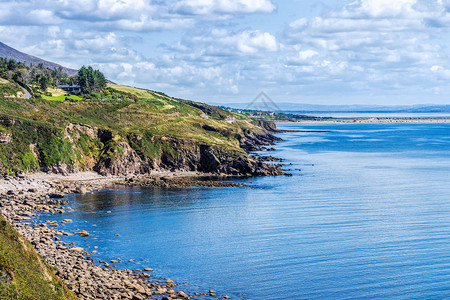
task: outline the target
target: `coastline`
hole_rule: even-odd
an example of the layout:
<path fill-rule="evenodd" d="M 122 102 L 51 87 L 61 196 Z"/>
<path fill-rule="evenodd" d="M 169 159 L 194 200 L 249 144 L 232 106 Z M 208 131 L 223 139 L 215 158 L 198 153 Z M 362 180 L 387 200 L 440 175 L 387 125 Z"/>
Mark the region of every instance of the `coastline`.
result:
<path fill-rule="evenodd" d="M 132 186 L 170 188 L 182 188 L 194 186 L 211 187 L 236 187 L 249 188 L 245 183 L 234 182 L 230 179 L 257 176 L 282 175 L 291 176 L 282 169 L 282 160 L 269 156 L 260 156 L 256 154 L 251 156 L 258 162 L 259 172 L 254 174 L 239 174 L 209 173 L 179 170 L 163 171 L 154 170 L 148 174 L 102 175 L 92 171 L 65 174 L 45 173 L 19 174 L 15 176 L 4 175 L 0 180 L 0 213 L 13 228 L 29 242 L 67 287 L 81 299 L 156 299 L 186 299 L 196 297 L 216 297 L 216 292 L 212 290 L 191 293 L 176 289 L 177 284 L 169 279 L 153 279 L 150 273 L 153 269 L 149 268 L 132 270 L 128 269 L 117 269 L 113 266 L 120 261 L 111 260 L 111 265 L 107 262 L 101 261 L 95 262 L 90 256 L 97 251 L 88 252 L 72 243 L 67 245 L 62 237 L 76 234 L 89 239 L 89 232 L 64 232 L 64 223 L 73 222 L 67 218 L 59 222 L 49 219 L 44 222 L 33 218 L 42 213 L 62 214 L 72 210 L 67 200 L 63 199 L 69 193 L 83 194 L 107 188 L 117 189 L 121 186 Z M 223 299 L 229 299 L 228 295 L 219 295 Z M 273 162 L 270 164 L 263 163 L 267 161 Z"/>
<path fill-rule="evenodd" d="M 245 158 L 232 156 L 228 152 L 224 153 L 213 151 L 200 162 L 208 166 L 211 165 L 213 172 L 195 171 L 186 171 L 184 166 L 174 166 L 169 170 L 152 170 L 146 173 L 130 174 L 121 169 L 125 175 L 115 172 L 71 172 L 57 168 L 49 173 L 18 173 L 14 176 L 5 175 L 0 177 L 0 213 L 13 228 L 29 242 L 67 287 L 81 299 L 156 299 L 185 299 L 200 296 L 216 297 L 216 292 L 212 290 L 201 292 L 190 293 L 175 289 L 177 284 L 169 279 L 152 278 L 150 273 L 152 269 L 147 267 L 143 270 L 121 270 L 114 267 L 117 261 L 113 259 L 110 263 L 100 261 L 96 262 L 89 256 L 95 252 L 88 252 L 73 244 L 68 244 L 63 241 L 64 236 L 77 234 L 89 239 L 89 232 L 64 232 L 64 223 L 72 221 L 67 219 L 59 222 L 49 219 L 44 222 L 34 219 L 39 213 L 48 212 L 55 214 L 63 214 L 71 209 L 64 197 L 68 194 L 83 194 L 107 188 L 116 189 L 121 186 L 140 186 L 144 187 L 179 188 L 194 186 L 217 187 L 247 187 L 246 183 L 236 183 L 230 179 L 253 177 L 251 176 L 291 175 L 283 171 L 281 161 L 270 156 L 260 156 L 249 152 L 265 149 L 281 139 L 270 134 L 282 132 L 270 128 L 244 139 L 241 148 L 247 152 Z M 228 295 L 220 295 L 219 298 L 228 299 Z"/>
<path fill-rule="evenodd" d="M 102 266 L 97 264 L 84 249 L 62 241 L 61 236 L 76 234 L 64 231 L 64 223 L 73 222 L 69 219 L 59 222 L 49 220 L 37 222 L 32 218 L 41 212 L 64 213 L 67 201 L 58 199 L 52 199 L 48 193 L 38 193 L 34 192 L 24 192 L 17 194 L 2 195 L 0 203 L 0 213 L 16 231 L 32 244 L 35 249 L 44 259 L 54 272 L 66 285 L 71 290 L 81 299 L 146 299 L 154 295 L 169 296 L 176 295 L 175 299 L 184 299 L 191 297 L 182 291 L 175 291 L 176 284 L 168 279 L 163 282 L 151 280 L 150 269 L 138 270 L 121 270 L 112 268 L 105 262 Z"/>
<path fill-rule="evenodd" d="M 75 193 L 86 193 L 110 187 L 115 189 L 120 185 L 172 187 L 203 186 L 220 186 L 224 187 L 233 186 L 246 187 L 245 183 L 241 184 L 204 179 L 205 174 L 198 174 L 194 172 L 174 172 L 158 171 L 146 176 L 104 176 L 91 172 L 74 173 L 66 175 L 38 173 L 16 177 L 0 178 L 0 213 L 14 229 L 33 245 L 35 249 L 54 270 L 55 274 L 81 299 L 148 299 L 153 296 L 159 299 L 186 299 L 198 296 L 216 296 L 215 291 L 211 290 L 200 293 L 188 293 L 176 288 L 177 284 L 169 279 L 152 278 L 150 267 L 135 270 L 125 269 L 118 269 L 112 266 L 120 261 L 113 260 L 109 262 L 101 261 L 96 262 L 89 256 L 97 252 L 88 252 L 72 243 L 68 244 L 64 242 L 62 237 L 77 234 L 89 238 L 89 233 L 64 231 L 64 224 L 73 221 L 67 218 L 60 222 L 49 220 L 37 222 L 33 217 L 45 212 L 49 212 L 53 214 L 63 214 L 67 211 L 72 210 L 68 201 L 63 199 L 66 194 Z M 230 298 L 226 295 L 221 297 L 225 299 Z"/>
<path fill-rule="evenodd" d="M 446 117 L 438 118 L 424 118 L 402 117 L 389 118 L 387 117 L 372 117 L 370 118 L 339 118 L 322 120 L 318 120 L 292 121 L 274 121 L 278 125 L 301 124 L 365 124 L 393 124 L 397 123 L 420 124 L 448 123 L 450 123 L 450 118 Z"/>

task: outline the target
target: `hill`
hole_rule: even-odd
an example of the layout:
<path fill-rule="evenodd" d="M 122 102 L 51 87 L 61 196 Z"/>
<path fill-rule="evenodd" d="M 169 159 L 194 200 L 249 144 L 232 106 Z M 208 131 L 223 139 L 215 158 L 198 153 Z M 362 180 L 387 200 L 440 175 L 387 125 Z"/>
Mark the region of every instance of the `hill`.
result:
<path fill-rule="evenodd" d="M 28 65 L 32 64 L 36 65 L 42 63 L 46 67 L 52 69 L 57 69 L 61 67 L 64 72 L 71 76 L 72 75 L 76 74 L 77 70 L 72 69 L 60 66 L 60 65 L 52 62 L 47 61 L 37 57 L 21 52 L 1 42 L 0 43 L 0 57 L 9 58 L 23 63 Z"/>
<path fill-rule="evenodd" d="M 105 175 L 109 174 L 120 175 L 132 173 L 137 174 L 144 174 L 156 169 L 173 170 L 184 170 L 221 173 L 240 175 L 253 174 L 266 175 L 278 172 L 274 167 L 266 165 L 247 155 L 245 151 L 257 149 L 259 144 L 272 144 L 276 139 L 267 128 L 273 128 L 268 123 L 264 129 L 255 121 L 237 118 L 231 113 L 219 108 L 196 102 L 172 98 L 152 91 L 110 84 L 109 88 L 124 95 L 116 101 L 69 101 L 27 100 L 12 98 L 0 99 L 0 172 L 13 174 L 19 171 L 35 172 L 40 171 L 63 173 L 93 170 Z"/>
<path fill-rule="evenodd" d="M 261 175 L 278 174 L 282 171 L 272 165 L 268 165 L 248 155 L 245 151 L 259 149 L 262 144 L 269 145 L 277 139 L 272 135 L 275 125 L 249 119 L 244 116 L 202 103 L 169 97 L 164 93 L 109 83 L 99 70 L 82 67 L 79 72 L 83 71 L 85 82 L 82 95 L 74 95 L 55 88 L 56 82 L 71 81 L 61 70 L 52 70 L 41 65 L 29 67 L 12 59 L 0 58 L 0 117 L 0 173 L 7 174 L 42 171 L 46 172 L 67 173 L 92 170 L 104 175 L 146 174 L 153 170 L 181 170 L 234 175 Z M 12 54 L 18 54 L 14 49 L 3 46 Z"/>

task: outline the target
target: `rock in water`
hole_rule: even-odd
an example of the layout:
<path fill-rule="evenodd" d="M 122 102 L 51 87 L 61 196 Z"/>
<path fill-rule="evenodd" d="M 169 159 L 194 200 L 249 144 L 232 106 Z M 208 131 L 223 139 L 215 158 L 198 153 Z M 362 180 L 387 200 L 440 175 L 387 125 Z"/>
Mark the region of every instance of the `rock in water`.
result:
<path fill-rule="evenodd" d="M 88 237 L 89 235 L 89 233 L 87 231 L 83 230 L 79 232 L 76 233 L 78 234 L 82 237 Z"/>

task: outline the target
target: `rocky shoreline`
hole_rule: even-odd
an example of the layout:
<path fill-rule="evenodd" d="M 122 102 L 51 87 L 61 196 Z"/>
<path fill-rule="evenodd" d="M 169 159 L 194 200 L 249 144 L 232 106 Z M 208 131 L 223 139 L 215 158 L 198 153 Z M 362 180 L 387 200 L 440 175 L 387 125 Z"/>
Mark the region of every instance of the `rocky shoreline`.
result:
<path fill-rule="evenodd" d="M 0 177 L 0 213 L 23 237 L 29 241 L 61 280 L 81 299 L 185 299 L 197 297 L 216 297 L 216 292 L 211 290 L 200 293 L 189 294 L 177 288 L 176 283 L 169 279 L 153 279 L 150 273 L 153 269 L 135 270 L 121 270 L 113 268 L 106 262 L 95 263 L 88 252 L 81 248 L 63 241 L 63 236 L 78 234 L 88 236 L 86 232 L 64 232 L 64 223 L 71 222 L 68 218 L 62 221 L 36 221 L 36 215 L 46 212 L 58 214 L 65 214 L 67 201 L 63 199 L 66 194 L 75 193 L 85 193 L 119 185 L 166 188 L 181 188 L 194 186 L 217 187 L 247 187 L 246 183 L 236 183 L 229 179 L 255 176 L 286 175 L 282 167 L 281 160 L 270 156 L 251 155 L 249 160 L 237 160 L 223 165 L 227 167 L 215 168 L 215 172 L 183 171 L 170 170 L 164 171 L 152 171 L 147 174 L 109 175 L 105 176 L 94 172 L 83 172 L 68 174 L 51 174 L 41 173 Z M 263 150 L 263 146 L 273 145 L 280 138 L 264 133 L 252 139 L 246 139 L 244 148 L 248 151 Z M 220 157 L 217 152 L 211 158 Z M 221 158 L 221 164 L 228 160 Z M 220 296 L 226 300 L 229 296 Z"/>
<path fill-rule="evenodd" d="M 59 222 L 50 220 L 44 221 L 36 221 L 36 216 L 41 213 L 48 212 L 58 214 L 64 214 L 68 203 L 64 196 L 71 193 L 85 193 L 110 187 L 125 186 L 134 186 L 168 188 L 181 188 L 193 186 L 218 187 L 247 187 L 246 183 L 236 183 L 229 179 L 253 176 L 249 174 L 237 176 L 213 173 L 189 172 L 163 172 L 159 171 L 154 174 L 142 175 L 110 176 L 104 176 L 91 172 L 72 174 L 68 176 L 55 174 L 36 174 L 12 176 L 3 176 L 0 180 L 0 213 L 24 238 L 30 242 L 54 272 L 66 285 L 72 291 L 81 299 L 185 299 L 197 297 L 216 297 L 215 291 L 211 290 L 200 293 L 189 294 L 176 288 L 177 284 L 168 279 L 162 281 L 155 279 L 149 274 L 152 270 L 148 268 L 141 270 L 120 270 L 111 267 L 108 262 L 101 262 L 97 263 L 89 256 L 92 254 L 79 247 L 64 242 L 62 237 L 75 234 L 86 234 L 82 232 L 64 232 L 64 223 L 71 222 L 68 218 Z M 264 172 L 260 175 L 283 175 L 282 164 L 266 164 L 262 161 L 281 161 L 271 156 L 258 158 L 261 168 Z M 229 298 L 227 295 L 220 298 Z"/>
<path fill-rule="evenodd" d="M 62 197 L 64 194 L 52 188 L 46 192 L 26 191 L 11 191 L 0 196 L 0 214 L 26 239 L 30 242 L 58 277 L 81 299 L 187 299 L 199 296 L 215 296 L 215 292 L 211 290 L 201 294 L 197 293 L 190 295 L 176 288 L 177 284 L 169 279 L 162 280 L 154 279 L 149 273 L 154 270 L 147 268 L 140 270 L 121 270 L 113 268 L 106 262 L 101 265 L 95 263 L 90 253 L 79 247 L 63 242 L 62 236 L 77 234 L 83 235 L 83 232 L 64 232 L 64 223 L 71 222 L 70 218 L 59 222 L 55 221 L 36 221 L 35 216 L 40 213 L 46 212 L 63 214 L 66 209 L 67 200 L 52 198 L 53 197 Z"/>

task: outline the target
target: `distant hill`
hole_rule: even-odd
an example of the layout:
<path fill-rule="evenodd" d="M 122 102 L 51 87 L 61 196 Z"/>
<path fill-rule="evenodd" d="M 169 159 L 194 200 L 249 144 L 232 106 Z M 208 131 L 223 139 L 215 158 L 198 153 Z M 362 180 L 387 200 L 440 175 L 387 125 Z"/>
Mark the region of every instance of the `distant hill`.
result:
<path fill-rule="evenodd" d="M 42 62 L 44 66 L 52 69 L 56 69 L 60 67 L 60 65 L 55 63 L 44 60 L 37 57 L 26 54 L 15 49 L 1 42 L 0 43 L 0 57 L 11 58 L 29 65 L 32 64 L 36 65 Z M 63 71 L 70 75 L 73 75 L 77 73 L 77 70 L 72 69 L 61 66 L 63 69 Z"/>
<path fill-rule="evenodd" d="M 450 105 L 434 105 L 430 104 L 416 105 L 394 105 L 390 106 L 374 105 L 322 105 L 299 103 L 292 103 L 282 102 L 280 103 L 276 103 L 276 107 L 270 106 L 267 108 L 262 105 L 258 105 L 259 103 L 249 105 L 249 103 L 232 103 L 220 104 L 210 103 L 213 105 L 218 105 L 222 107 L 229 107 L 239 109 L 250 109 L 266 111 L 276 111 L 288 113 L 306 113 L 329 112 L 340 112 L 363 113 L 450 113 Z"/>

